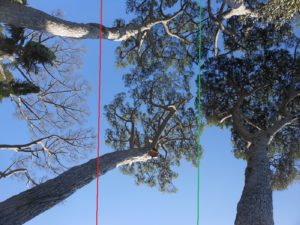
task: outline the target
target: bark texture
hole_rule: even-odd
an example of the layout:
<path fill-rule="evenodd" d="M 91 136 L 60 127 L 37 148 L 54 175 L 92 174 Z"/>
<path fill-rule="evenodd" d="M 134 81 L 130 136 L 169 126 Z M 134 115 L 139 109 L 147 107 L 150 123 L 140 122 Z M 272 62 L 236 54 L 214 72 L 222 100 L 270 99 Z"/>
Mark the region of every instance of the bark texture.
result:
<path fill-rule="evenodd" d="M 89 183 L 96 178 L 96 158 L 81 165 L 74 167 L 63 173 L 57 177 L 26 191 L 12 197 L 0 203 L 0 225 L 21 225 L 38 215 L 51 208 L 71 195 L 77 190 Z M 106 154 L 100 158 L 100 176 L 113 169 L 121 165 L 127 164 L 139 161 L 145 161 L 152 158 L 148 154 L 149 148 L 141 148 L 139 149 L 133 149 L 125 151 L 119 151 Z"/>
<path fill-rule="evenodd" d="M 245 183 L 243 192 L 240 200 L 237 207 L 237 214 L 235 222 L 235 225 L 274 225 L 273 216 L 272 194 L 271 181 L 271 171 L 269 165 L 269 161 L 267 153 L 268 140 L 263 138 L 253 143 L 253 144 L 250 148 L 251 153 L 247 162 L 247 167 L 245 173 Z"/>
<path fill-rule="evenodd" d="M 34 8 L 14 3 L 9 0 L 0 0 L 0 22 L 13 25 L 18 27 L 22 27 L 38 31 L 45 32 L 58 36 L 82 39 L 99 39 L 99 33 L 100 25 L 96 23 L 77 23 L 64 20 L 48 14 Z M 164 20 L 156 20 L 150 21 L 142 25 L 130 24 L 120 27 L 114 27 L 110 28 L 102 25 L 102 38 L 115 41 L 122 41 L 134 36 L 140 32 L 151 29 L 154 25 L 168 21 L 173 18 L 168 18 Z"/>

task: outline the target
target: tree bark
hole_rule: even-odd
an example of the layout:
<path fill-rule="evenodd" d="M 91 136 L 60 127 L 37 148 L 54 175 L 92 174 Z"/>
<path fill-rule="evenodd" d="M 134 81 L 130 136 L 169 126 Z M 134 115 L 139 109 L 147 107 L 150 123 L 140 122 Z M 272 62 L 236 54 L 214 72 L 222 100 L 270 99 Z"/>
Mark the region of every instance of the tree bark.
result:
<path fill-rule="evenodd" d="M 269 164 L 269 160 L 267 154 L 268 138 L 263 138 L 253 143 L 253 144 L 250 148 L 250 154 L 249 158 L 247 162 L 247 167 L 245 173 L 245 183 L 243 192 L 240 200 L 237 207 L 237 214 L 235 222 L 235 225 L 274 225 L 273 216 L 272 194 L 271 181 L 271 172 Z"/>
<path fill-rule="evenodd" d="M 0 22 L 13 25 L 18 27 L 22 27 L 38 31 L 45 32 L 58 36 L 74 38 L 81 39 L 99 39 L 99 33 L 100 25 L 96 23 L 88 23 L 86 24 L 67 21 L 48 14 L 36 9 L 23 5 L 14 3 L 10 0 L 0 0 Z M 154 25 L 168 21 L 173 17 L 162 20 L 153 20 L 141 25 L 131 24 L 131 23 L 121 27 L 114 27 L 110 28 L 102 25 L 102 38 L 104 39 L 116 41 L 122 41 L 134 36 L 141 32 L 151 29 Z"/>
<path fill-rule="evenodd" d="M 46 182 L 12 197 L 0 203 L 0 225 L 21 225 L 38 215 L 49 209 L 70 196 L 76 191 L 89 183 L 96 178 L 96 158 L 81 165 L 73 167 L 55 178 L 47 181 Z M 121 165 L 129 164 L 135 162 L 145 161 L 152 158 L 148 155 L 149 148 L 141 148 L 139 149 L 133 149 L 125 151 L 119 151 L 106 154 L 100 157 L 100 169 L 99 176 L 103 175 L 107 172 Z"/>

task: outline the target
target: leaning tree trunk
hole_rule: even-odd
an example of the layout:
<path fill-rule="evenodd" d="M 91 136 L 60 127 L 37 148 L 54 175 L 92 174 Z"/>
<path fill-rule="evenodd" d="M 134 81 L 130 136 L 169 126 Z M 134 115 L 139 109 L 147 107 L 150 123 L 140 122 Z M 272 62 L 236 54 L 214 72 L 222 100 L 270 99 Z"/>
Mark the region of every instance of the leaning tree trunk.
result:
<path fill-rule="evenodd" d="M 57 177 L 35 187 L 14 196 L 0 203 L 0 225 L 21 225 L 54 206 L 71 195 L 76 191 L 89 183 L 96 178 L 96 159 L 92 159 L 86 163 L 72 168 L 63 173 Z M 133 149 L 126 151 L 119 151 L 107 154 L 101 157 L 100 158 L 100 170 L 99 177 L 108 171 L 113 169 L 120 165 L 152 159 L 148 154 L 149 148 L 142 148 L 140 149 Z"/>
<path fill-rule="evenodd" d="M 0 22 L 1 22 L 19 27 L 22 27 L 34 30 L 43 32 L 47 32 L 59 36 L 69 37 L 76 38 L 90 38 L 95 39 L 99 38 L 99 24 L 87 24 L 70 22 L 50 15 L 39 10 L 20 4 L 15 3 L 10 0 L 0 0 Z M 103 33 L 103 39 L 108 38 L 108 31 Z M 104 26 L 103 29 L 107 29 Z"/>
<path fill-rule="evenodd" d="M 42 32 L 46 32 L 58 36 L 82 39 L 99 39 L 100 35 L 100 25 L 96 23 L 79 23 L 67 21 L 48 14 L 36 9 L 21 4 L 17 4 L 10 0 L 0 0 L 0 22 L 12 25 L 19 27 L 22 27 Z M 123 41 L 128 39 L 138 34 L 150 29 L 157 24 L 160 24 L 164 22 L 170 21 L 173 17 L 169 17 L 162 19 L 154 19 L 144 23 L 145 24 L 136 24 L 130 23 L 124 26 L 118 27 L 107 27 L 102 25 L 102 38 L 104 39 L 116 41 Z"/>
<path fill-rule="evenodd" d="M 273 216 L 272 194 L 271 181 L 271 171 L 269 166 L 269 162 L 267 154 L 267 147 L 268 145 L 266 140 L 254 143 L 250 149 L 250 155 L 247 163 L 247 167 L 245 173 L 245 184 L 242 195 L 237 207 L 237 214 L 235 222 L 235 225 L 274 225 Z"/>

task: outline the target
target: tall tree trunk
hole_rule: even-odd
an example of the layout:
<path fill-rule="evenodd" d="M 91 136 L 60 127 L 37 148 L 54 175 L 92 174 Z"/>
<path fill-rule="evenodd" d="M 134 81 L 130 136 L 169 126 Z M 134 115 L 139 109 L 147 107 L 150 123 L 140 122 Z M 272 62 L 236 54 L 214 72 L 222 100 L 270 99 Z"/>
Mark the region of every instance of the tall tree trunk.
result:
<path fill-rule="evenodd" d="M 57 177 L 35 187 L 14 196 L 0 203 L 0 225 L 21 225 L 38 215 L 49 209 L 57 204 L 71 195 L 77 190 L 89 183 L 96 178 L 96 159 L 92 159 L 86 163 L 72 168 L 63 173 Z M 128 164 L 135 162 L 148 160 L 152 158 L 148 155 L 149 148 L 141 148 L 139 149 L 133 149 L 125 151 L 119 151 L 107 154 L 106 154 L 100 158 L 100 176 L 120 165 Z"/>
<path fill-rule="evenodd" d="M 271 181 L 271 171 L 269 165 L 269 160 L 267 154 L 268 141 L 266 137 L 264 140 L 260 140 L 254 143 L 250 149 L 250 154 L 249 158 L 247 162 L 247 167 L 245 173 L 245 184 L 243 192 L 240 200 L 237 207 L 237 214 L 235 222 L 235 225 L 274 225 L 273 216 L 272 194 Z"/>
<path fill-rule="evenodd" d="M 0 22 L 13 25 L 18 27 L 22 27 L 38 31 L 45 32 L 58 36 L 82 39 L 99 39 L 99 33 L 100 25 L 96 23 L 88 23 L 86 24 L 67 21 L 45 13 L 39 10 L 23 5 L 14 3 L 10 0 L 0 0 Z M 169 21 L 173 18 L 172 17 L 163 19 L 149 21 L 144 24 L 131 24 L 131 23 L 121 27 L 114 27 L 110 28 L 102 25 L 102 38 L 115 41 L 122 41 L 127 39 L 136 35 L 140 32 L 151 29 L 154 25 Z"/>

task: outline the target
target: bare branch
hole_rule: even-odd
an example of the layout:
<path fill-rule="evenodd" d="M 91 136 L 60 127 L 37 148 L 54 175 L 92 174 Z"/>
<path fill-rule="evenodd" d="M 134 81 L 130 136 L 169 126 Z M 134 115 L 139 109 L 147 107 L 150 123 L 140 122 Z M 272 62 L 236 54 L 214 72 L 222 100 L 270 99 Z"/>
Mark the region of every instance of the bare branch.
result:
<path fill-rule="evenodd" d="M 263 129 L 257 125 L 247 119 L 245 119 L 246 123 L 247 123 L 253 127 L 260 131 L 264 130 Z"/>
<path fill-rule="evenodd" d="M 169 106 L 169 112 L 168 114 L 163 121 L 158 127 L 157 131 L 153 139 L 152 145 L 155 149 L 157 144 L 163 132 L 169 121 L 174 115 L 176 112 L 176 108 L 175 106 L 171 106 L 170 108 Z"/>
<path fill-rule="evenodd" d="M 223 13 L 222 18 L 225 19 L 229 19 L 234 16 L 243 16 L 247 15 L 251 17 L 254 17 L 255 18 L 259 16 L 251 10 L 246 8 L 246 7 L 243 2 L 243 4 L 242 4 L 236 8 L 232 8 L 226 12 Z"/>
<path fill-rule="evenodd" d="M 211 5 L 211 0 L 207 0 L 207 7 L 209 15 L 209 16 L 219 28 L 222 32 L 234 38 L 235 42 L 240 46 L 240 45 L 237 40 L 238 40 L 238 38 L 234 32 L 229 30 L 229 29 L 224 26 L 222 22 L 222 19 L 219 15 L 217 19 L 212 12 Z M 218 46 L 217 41 L 218 43 L 219 34 L 219 30 L 216 34 L 215 39 L 215 46 Z M 223 10 L 222 6 L 220 10 Z"/>
<path fill-rule="evenodd" d="M 228 119 L 232 117 L 232 114 L 231 114 L 229 115 L 228 115 L 222 118 L 219 122 L 221 125 L 223 123 Z"/>
<path fill-rule="evenodd" d="M 218 29 L 216 35 L 215 34 L 214 45 L 214 56 L 217 57 L 218 55 L 218 48 L 219 36 L 221 31 L 222 30 Z"/>
<path fill-rule="evenodd" d="M 18 173 L 26 173 L 27 171 L 27 169 L 23 168 L 20 168 L 16 169 L 10 170 L 6 172 L 7 171 L 3 172 L 0 172 L 0 179 L 9 177 L 10 176 L 14 175 Z"/>
<path fill-rule="evenodd" d="M 191 44 L 187 39 L 183 38 L 176 34 L 172 33 L 169 29 L 167 22 L 164 22 L 162 23 L 165 31 L 169 36 L 179 39 L 181 41 L 186 44 Z"/>
<path fill-rule="evenodd" d="M 288 115 L 281 119 L 277 121 L 270 127 L 266 130 L 267 135 L 270 137 L 269 140 L 269 144 L 271 143 L 276 134 L 286 127 L 286 126 L 291 125 L 295 122 L 300 119 L 300 115 L 294 115 L 288 114 Z"/>

